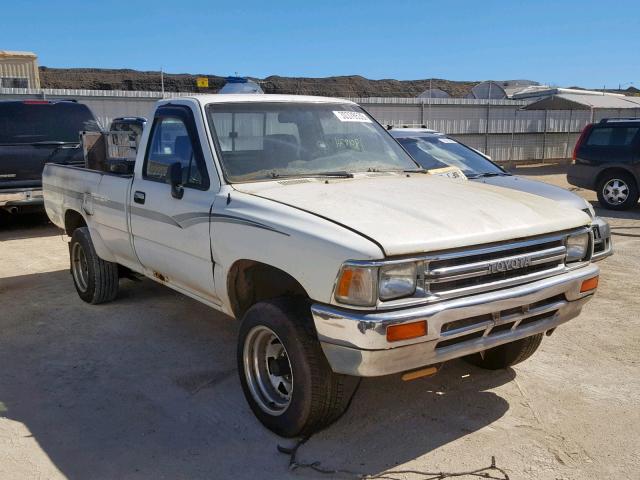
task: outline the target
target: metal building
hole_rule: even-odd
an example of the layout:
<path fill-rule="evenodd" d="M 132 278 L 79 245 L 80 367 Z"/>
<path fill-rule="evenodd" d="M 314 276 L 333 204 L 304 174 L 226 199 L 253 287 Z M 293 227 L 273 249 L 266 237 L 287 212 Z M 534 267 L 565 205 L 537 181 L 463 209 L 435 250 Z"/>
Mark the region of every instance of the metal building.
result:
<path fill-rule="evenodd" d="M 529 80 L 505 80 L 503 81 L 487 81 L 481 82 L 474 86 L 466 98 L 475 99 L 493 99 L 516 98 L 515 95 L 524 90 L 538 89 L 542 88 L 547 89 L 549 88 L 541 85 L 537 82 Z"/>
<path fill-rule="evenodd" d="M 450 94 L 445 91 L 439 88 L 432 88 L 426 90 L 417 96 L 417 98 L 450 98 Z"/>
<path fill-rule="evenodd" d="M 0 88 L 26 88 L 39 89 L 40 85 L 39 74 L 37 62 L 37 56 L 31 52 L 10 51 L 0 50 Z"/>

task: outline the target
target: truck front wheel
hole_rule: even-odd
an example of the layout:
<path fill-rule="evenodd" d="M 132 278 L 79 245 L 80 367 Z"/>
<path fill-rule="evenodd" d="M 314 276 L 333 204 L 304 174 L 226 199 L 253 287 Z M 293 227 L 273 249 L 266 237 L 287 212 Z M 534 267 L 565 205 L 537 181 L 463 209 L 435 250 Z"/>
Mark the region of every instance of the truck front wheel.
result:
<path fill-rule="evenodd" d="M 492 348 L 485 351 L 464 357 L 468 362 L 479 367 L 492 370 L 505 369 L 521 362 L 529 358 L 537 349 L 542 342 L 543 334 L 538 334 Z"/>
<path fill-rule="evenodd" d="M 257 303 L 248 310 L 242 320 L 238 341 L 237 356 L 238 370 L 244 394 L 254 414 L 266 427 L 281 436 L 288 437 L 311 434 L 334 422 L 346 410 L 359 382 L 359 378 L 333 373 L 322 351 L 314 331 L 308 303 L 303 299 L 285 297 Z"/>
<path fill-rule="evenodd" d="M 102 260 L 97 254 L 94 247 L 87 226 L 75 229 L 69 245 L 71 272 L 76 290 L 81 299 L 90 304 L 97 304 L 111 301 L 118 295 L 118 264 Z"/>

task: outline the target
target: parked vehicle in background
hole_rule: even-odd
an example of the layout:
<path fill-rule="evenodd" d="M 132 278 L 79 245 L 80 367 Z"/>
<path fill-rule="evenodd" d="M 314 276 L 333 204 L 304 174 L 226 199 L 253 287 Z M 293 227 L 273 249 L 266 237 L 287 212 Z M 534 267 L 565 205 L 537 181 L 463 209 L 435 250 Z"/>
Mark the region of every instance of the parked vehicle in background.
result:
<path fill-rule="evenodd" d="M 109 127 L 109 131 L 126 132 L 131 132 L 131 134 L 135 136 L 135 138 L 138 142 L 142 134 L 144 127 L 147 123 L 147 119 L 143 117 L 119 117 L 113 119 Z"/>
<path fill-rule="evenodd" d="M 283 436 L 307 435 L 331 423 L 345 411 L 361 377 L 402 373 L 405 380 L 433 374 L 441 363 L 461 356 L 486 369 L 506 368 L 532 356 L 546 334 L 578 315 L 597 289 L 599 268 L 592 264 L 593 235 L 588 214 L 538 196 L 468 181 L 454 186 L 450 180 L 426 174 L 390 135 L 354 102 L 332 98 L 251 94 L 245 95 L 206 95 L 159 101 L 150 127 L 144 131 L 132 175 L 59 165 L 47 165 L 44 174 L 45 206 L 50 219 L 70 236 L 71 276 L 80 298 L 92 305 L 116 299 L 120 277 L 139 273 L 241 320 L 237 349 L 238 372 L 246 399 L 261 423 Z"/>
<path fill-rule="evenodd" d="M 625 210 L 636 206 L 639 198 L 640 174 L 640 118 L 609 118 L 585 127 L 576 144 L 573 154 L 573 161 L 567 173 L 567 179 L 570 184 L 589 190 L 596 191 L 599 202 L 603 207 L 614 210 Z"/>
<path fill-rule="evenodd" d="M 0 208 L 13 213 L 32 207 L 41 208 L 43 203 L 42 188 L 42 172 L 46 163 L 57 163 L 69 165 L 82 165 L 84 161 L 82 152 L 79 146 L 79 135 L 81 131 L 99 131 L 99 126 L 92 112 L 87 106 L 74 101 L 42 100 L 26 100 L 22 101 L 0 101 Z"/>
<path fill-rule="evenodd" d="M 391 128 L 390 133 L 424 169 L 440 173 L 444 167 L 456 167 L 469 180 L 512 189 L 541 196 L 558 202 L 563 205 L 584 211 L 591 217 L 595 240 L 593 261 L 601 260 L 613 253 L 610 226 L 603 218 L 596 216 L 591 204 L 579 196 L 563 188 L 513 175 L 495 163 L 486 155 L 439 132 L 424 128 Z"/>

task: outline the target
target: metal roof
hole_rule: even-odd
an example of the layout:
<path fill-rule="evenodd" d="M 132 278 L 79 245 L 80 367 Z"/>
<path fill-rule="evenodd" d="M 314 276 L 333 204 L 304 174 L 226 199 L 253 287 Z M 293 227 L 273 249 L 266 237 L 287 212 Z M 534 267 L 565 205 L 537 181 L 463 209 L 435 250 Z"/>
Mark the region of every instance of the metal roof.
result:
<path fill-rule="evenodd" d="M 554 94 L 529 104 L 523 109 L 530 110 L 567 110 L 571 109 L 575 110 L 604 109 L 640 109 L 640 97 L 630 97 L 614 95 L 596 95 L 565 93 Z"/>
<path fill-rule="evenodd" d="M 23 58 L 29 58 L 34 59 L 38 57 L 33 52 L 19 51 L 14 51 L 0 50 L 0 58 L 14 58 L 18 57 Z"/>

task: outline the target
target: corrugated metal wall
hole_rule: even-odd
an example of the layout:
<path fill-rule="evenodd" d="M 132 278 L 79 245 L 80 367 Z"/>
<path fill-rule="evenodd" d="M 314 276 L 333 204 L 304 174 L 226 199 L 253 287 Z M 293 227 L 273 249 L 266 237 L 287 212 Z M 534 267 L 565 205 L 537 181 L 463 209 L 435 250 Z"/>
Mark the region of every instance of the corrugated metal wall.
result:
<path fill-rule="evenodd" d="M 429 103 L 415 102 L 390 103 L 388 98 L 383 102 L 378 99 L 357 99 L 380 123 L 397 127 L 405 125 L 416 126 L 422 125 L 448 134 L 462 142 L 489 155 L 495 160 L 500 162 L 534 160 L 563 159 L 571 156 L 576 141 L 583 127 L 592 120 L 590 110 L 521 110 L 527 102 L 503 100 L 498 101 L 450 99 L 447 103 L 441 101 Z M 634 111 L 596 111 L 594 115 L 595 121 L 605 117 L 636 116 L 638 112 Z"/>
<path fill-rule="evenodd" d="M 407 125 L 416 126 L 425 125 L 430 128 L 449 134 L 472 147 L 484 152 L 498 162 L 561 159 L 570 157 L 580 132 L 587 123 L 608 117 L 640 117 L 640 109 L 590 110 L 521 110 L 529 102 L 520 100 L 488 100 L 440 98 L 428 99 L 406 98 L 351 98 L 370 112 L 381 124 L 397 126 Z M 0 89 L 0 99 L 48 98 L 55 99 L 75 99 L 88 105 L 94 112 L 103 127 L 108 126 L 112 119 L 119 116 L 149 116 L 155 102 L 163 96 L 160 92 L 138 92 L 120 91 Z M 165 98 L 189 95 L 194 93 L 166 93 Z"/>

